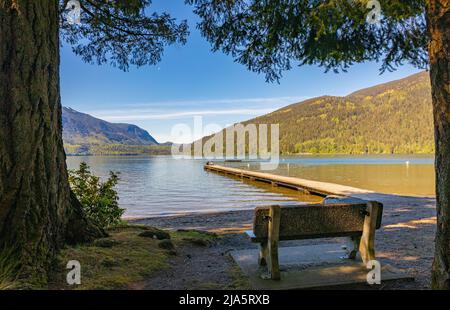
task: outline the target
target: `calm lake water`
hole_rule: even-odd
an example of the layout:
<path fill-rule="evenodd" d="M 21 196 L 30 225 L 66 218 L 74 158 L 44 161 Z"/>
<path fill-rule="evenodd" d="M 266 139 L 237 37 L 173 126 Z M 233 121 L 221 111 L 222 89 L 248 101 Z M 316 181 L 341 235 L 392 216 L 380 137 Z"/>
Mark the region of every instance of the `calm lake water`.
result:
<path fill-rule="evenodd" d="M 169 156 L 82 156 L 78 157 L 68 157 L 67 161 L 69 169 L 75 169 L 83 161 L 90 165 L 93 173 L 105 178 L 110 170 L 120 172 L 120 182 L 118 186 L 121 207 L 126 208 L 125 217 L 149 217 L 159 215 L 170 215 L 183 213 L 221 211 L 239 209 L 250 209 L 256 206 L 275 203 L 282 204 L 301 204 L 321 201 L 320 197 L 305 195 L 299 192 L 250 181 L 227 177 L 203 170 L 204 160 L 174 159 Z M 277 170 L 268 172 L 272 173 L 341 184 L 383 192 L 408 195 L 429 196 L 434 195 L 433 156 L 303 156 L 301 157 L 283 157 Z M 246 169 L 259 170 L 259 164 L 254 162 L 227 163 L 227 165 Z"/>

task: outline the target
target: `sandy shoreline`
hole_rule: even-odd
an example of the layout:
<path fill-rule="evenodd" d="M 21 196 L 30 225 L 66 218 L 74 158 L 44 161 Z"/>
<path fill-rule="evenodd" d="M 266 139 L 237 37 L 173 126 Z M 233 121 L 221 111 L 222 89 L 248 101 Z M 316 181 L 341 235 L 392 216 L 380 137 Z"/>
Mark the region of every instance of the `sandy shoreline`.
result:
<path fill-rule="evenodd" d="M 210 231 L 239 232 L 243 232 L 251 227 L 253 213 L 253 209 L 247 209 L 243 210 L 236 210 L 212 212 L 195 212 L 183 214 L 146 217 L 125 218 L 127 221 L 137 224 L 151 225 L 167 229 L 197 229 Z M 413 221 L 435 216 L 435 197 L 404 196 L 371 192 L 360 198 L 379 201 L 384 205 L 382 226 L 388 226 L 394 223 Z"/>
<path fill-rule="evenodd" d="M 240 210 L 238 211 L 233 211 L 206 213 L 192 213 L 180 215 L 176 215 L 156 217 L 133 219 L 128 221 L 131 223 L 147 225 L 173 230 L 182 229 L 195 229 L 215 232 L 232 233 L 242 233 L 246 230 L 250 229 L 253 215 L 253 210 Z"/>
<path fill-rule="evenodd" d="M 430 273 L 434 250 L 434 239 L 436 220 L 435 215 L 435 199 L 431 197 L 415 197 L 376 193 L 371 192 L 369 198 L 381 202 L 384 206 L 382 228 L 376 233 L 376 242 L 377 256 L 390 264 L 403 269 L 415 278 L 414 282 L 394 284 L 392 288 L 401 289 L 405 288 L 424 289 L 429 288 Z M 172 230 L 183 229 L 195 229 L 219 233 L 224 235 L 223 242 L 216 247 L 219 258 L 225 252 L 238 249 L 255 247 L 245 238 L 243 231 L 251 229 L 253 214 L 252 210 L 191 214 L 148 218 L 131 220 L 130 223 L 149 225 Z M 298 244 L 314 244 L 324 242 L 324 240 L 316 239 L 312 240 L 282 242 L 280 246 Z M 343 242 L 340 238 L 325 240 L 329 242 Z M 209 250 L 210 259 L 214 261 L 214 250 Z"/>

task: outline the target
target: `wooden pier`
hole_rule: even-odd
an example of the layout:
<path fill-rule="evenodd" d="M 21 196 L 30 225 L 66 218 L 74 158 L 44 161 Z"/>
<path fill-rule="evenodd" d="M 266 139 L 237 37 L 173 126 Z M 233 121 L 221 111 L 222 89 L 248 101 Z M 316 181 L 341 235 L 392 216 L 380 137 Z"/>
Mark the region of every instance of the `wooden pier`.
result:
<path fill-rule="evenodd" d="M 259 172 L 227 167 L 208 162 L 204 167 L 205 170 L 239 177 L 270 184 L 277 186 L 298 190 L 308 194 L 325 197 L 330 195 L 341 196 L 347 196 L 362 199 L 367 199 L 369 195 L 373 194 L 374 192 L 347 186 L 331 183 L 308 180 L 299 178 L 282 176 L 263 172 Z"/>

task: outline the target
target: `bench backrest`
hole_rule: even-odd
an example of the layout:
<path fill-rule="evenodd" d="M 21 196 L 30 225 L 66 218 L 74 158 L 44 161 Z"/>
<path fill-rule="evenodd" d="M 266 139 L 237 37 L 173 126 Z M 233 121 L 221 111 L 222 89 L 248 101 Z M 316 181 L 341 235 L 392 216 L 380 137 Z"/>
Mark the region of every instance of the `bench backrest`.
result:
<path fill-rule="evenodd" d="M 363 230 L 365 217 L 367 213 L 367 204 L 363 203 L 355 204 L 332 204 L 326 205 L 322 204 L 318 204 L 299 206 L 281 206 L 279 236 L 279 240 L 289 240 L 346 236 L 360 236 Z M 268 233 L 269 207 L 256 207 L 255 212 L 253 230 L 254 235 L 258 239 L 267 239 Z M 378 229 L 381 225 L 382 204 L 378 203 L 380 207 L 378 217 L 376 228 Z"/>

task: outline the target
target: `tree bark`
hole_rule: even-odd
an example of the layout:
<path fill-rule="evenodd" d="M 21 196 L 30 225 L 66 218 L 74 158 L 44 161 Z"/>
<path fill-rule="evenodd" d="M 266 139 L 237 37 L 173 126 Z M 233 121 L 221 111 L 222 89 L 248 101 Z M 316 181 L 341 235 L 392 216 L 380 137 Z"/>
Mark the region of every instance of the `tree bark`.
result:
<path fill-rule="evenodd" d="M 90 224 L 83 214 L 80 204 L 71 193 L 69 185 L 62 138 L 62 129 L 59 72 L 59 0 L 0 0 L 0 252 L 0 257 L 14 265 L 14 274 L 23 279 L 34 278 L 45 281 L 48 269 L 58 250 L 64 242 L 83 242 L 102 235 L 102 231 Z"/>
<path fill-rule="evenodd" d="M 429 45 L 430 71 L 434 120 L 436 151 L 435 160 L 436 180 L 437 228 L 435 242 L 435 255 L 432 268 L 432 287 L 436 289 L 450 289 L 450 81 L 449 77 L 450 65 L 450 1 L 446 0 L 427 1 L 427 10 L 426 14 L 430 41 Z"/>

